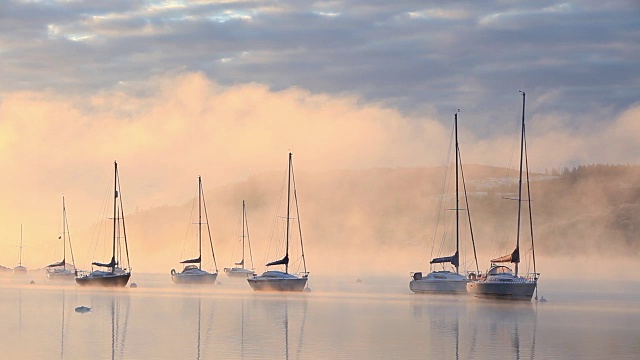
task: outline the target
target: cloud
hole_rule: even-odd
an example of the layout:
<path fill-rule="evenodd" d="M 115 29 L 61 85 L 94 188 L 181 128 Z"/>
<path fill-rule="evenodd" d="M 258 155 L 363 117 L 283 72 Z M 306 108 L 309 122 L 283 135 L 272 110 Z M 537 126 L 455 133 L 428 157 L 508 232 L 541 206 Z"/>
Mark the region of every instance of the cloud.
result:
<path fill-rule="evenodd" d="M 442 123 L 447 125 L 450 113 L 459 107 L 474 117 L 473 131 L 486 136 L 503 131 L 502 117 L 506 94 L 522 89 L 533 95 L 556 94 L 553 102 L 544 103 L 544 112 L 573 113 L 572 127 L 607 122 L 638 101 L 640 65 L 636 60 L 640 55 L 637 33 L 640 8 L 635 1 L 573 2 L 548 0 L 534 3 L 493 1 L 489 2 L 406 2 L 335 1 L 318 3 L 243 1 L 113 1 L 96 4 L 82 1 L 4 2 L 0 14 L 0 78 L 0 94 L 46 89 L 72 95 L 116 90 L 122 81 L 141 84 L 154 77 L 186 71 L 203 73 L 225 86 L 258 83 L 275 90 L 298 88 L 317 94 L 347 95 L 393 108 L 410 117 L 428 111 Z"/>

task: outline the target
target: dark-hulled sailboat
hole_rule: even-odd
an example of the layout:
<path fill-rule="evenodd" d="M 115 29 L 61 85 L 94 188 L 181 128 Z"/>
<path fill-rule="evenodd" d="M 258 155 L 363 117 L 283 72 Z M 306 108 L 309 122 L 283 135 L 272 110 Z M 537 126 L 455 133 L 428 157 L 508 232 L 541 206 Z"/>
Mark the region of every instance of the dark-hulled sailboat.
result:
<path fill-rule="evenodd" d="M 61 261 L 56 263 L 51 264 L 46 267 L 46 273 L 49 280 L 72 280 L 76 277 L 75 265 L 69 232 L 66 213 L 65 199 L 63 195 L 62 202 L 62 211 L 63 215 L 62 230 L 62 235 L 57 239 L 62 240 L 63 248 L 63 257 Z M 66 257 L 66 244 L 68 240 L 72 263 L 68 264 Z"/>
<path fill-rule="evenodd" d="M 469 280 L 466 275 L 461 274 L 459 269 L 460 263 L 460 223 L 459 214 L 462 210 L 459 205 L 459 171 L 462 167 L 458 139 L 458 113 L 456 112 L 454 116 L 455 152 L 455 209 L 454 207 L 456 221 L 455 232 L 456 247 L 454 255 L 443 257 L 438 257 L 431 260 L 432 271 L 424 277 L 421 272 L 416 272 L 412 274 L 412 279 L 409 284 L 409 289 L 415 293 L 448 293 L 467 294 L 466 284 Z M 446 264 L 449 263 L 455 268 L 455 272 L 447 270 L 433 270 L 433 264 Z M 464 192 L 472 242 L 474 241 L 469 212 L 469 206 L 465 188 Z M 477 258 L 475 252 L 475 244 L 473 244 L 474 256 L 477 272 Z M 464 185 L 464 176 L 462 176 L 463 180 Z"/>
<path fill-rule="evenodd" d="M 117 162 L 114 162 L 114 186 L 113 209 L 112 255 L 111 261 L 107 263 L 92 262 L 92 271 L 88 274 L 81 274 L 76 277 L 76 281 L 79 285 L 84 286 L 118 287 L 124 287 L 128 283 L 131 273 L 128 251 L 123 205 L 120 190 L 120 185 Z M 93 266 L 99 267 L 94 271 Z M 121 263 L 126 259 L 126 264 Z M 103 268 L 107 270 L 100 270 Z"/>
<path fill-rule="evenodd" d="M 525 93 L 521 91 L 522 97 L 522 113 L 521 136 L 519 180 L 518 197 L 518 210 L 516 244 L 515 250 L 511 253 L 491 260 L 491 267 L 484 277 L 475 282 L 471 282 L 467 284 L 467 291 L 478 298 L 516 300 L 521 300 L 530 301 L 536 288 L 538 279 L 540 274 L 536 272 L 534 243 L 533 238 L 533 227 L 531 209 L 531 200 L 525 130 Z M 522 206 L 523 201 L 528 202 L 529 218 L 531 233 L 531 245 L 533 265 L 534 272 L 523 276 L 519 276 L 520 250 L 520 238 Z M 522 200 L 522 193 L 523 173 L 526 173 L 527 191 L 527 200 Z M 502 265 L 504 263 L 514 263 L 515 272 L 506 266 Z"/>
<path fill-rule="evenodd" d="M 260 275 L 255 275 L 247 280 L 252 289 L 259 291 L 303 291 L 307 282 L 309 274 L 306 269 L 306 265 L 302 240 L 302 234 L 299 219 L 299 214 L 295 181 L 293 170 L 292 153 L 289 153 L 287 188 L 287 202 L 286 233 L 285 237 L 286 245 L 286 250 L 285 255 L 282 259 L 273 261 L 266 264 L 267 267 L 273 266 L 284 265 L 285 271 L 275 270 L 269 270 Z M 295 274 L 289 273 L 289 262 L 290 232 L 292 189 L 298 223 L 298 227 L 300 238 L 302 264 L 304 269 L 303 273 Z"/>
<path fill-rule="evenodd" d="M 198 247 L 199 255 L 197 258 L 180 261 L 181 263 L 186 265 L 180 273 L 173 269 L 171 271 L 172 282 L 179 284 L 214 284 L 218 274 L 217 264 L 215 258 L 209 224 L 201 178 L 199 175 L 198 180 Z M 202 211 L 204 207 L 205 218 L 212 254 L 215 269 L 214 273 L 206 271 L 202 269 Z"/>

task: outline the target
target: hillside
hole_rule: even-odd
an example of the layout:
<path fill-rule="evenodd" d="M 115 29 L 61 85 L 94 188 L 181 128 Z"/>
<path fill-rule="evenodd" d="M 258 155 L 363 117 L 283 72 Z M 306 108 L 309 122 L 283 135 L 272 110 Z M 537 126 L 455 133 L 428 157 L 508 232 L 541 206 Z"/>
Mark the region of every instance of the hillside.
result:
<path fill-rule="evenodd" d="M 366 268 L 372 271 L 381 271 L 391 264 L 414 264 L 429 255 L 440 198 L 451 198 L 452 190 L 448 184 L 445 197 L 441 196 L 446 172 L 445 167 L 352 170 L 296 174 L 302 226 L 310 264 L 329 270 Z M 602 254 L 636 256 L 640 253 L 640 167 L 595 165 L 562 172 L 555 176 L 540 174 L 531 174 L 532 205 L 537 255 L 544 257 Z M 261 271 L 276 215 L 275 210 L 281 193 L 283 174 L 267 173 L 250 177 L 245 181 L 205 190 L 219 269 L 239 260 L 239 225 L 242 200 L 246 200 L 255 265 Z M 509 169 L 468 164 L 464 170 L 477 247 L 483 258 L 508 250 L 513 244 L 516 225 L 516 202 L 504 198 L 513 197 L 517 190 L 516 172 Z M 127 225 L 130 234 L 133 264 L 150 271 L 167 271 L 189 252 L 189 241 L 185 242 L 192 202 L 181 205 L 154 209 L 130 214 Z"/>

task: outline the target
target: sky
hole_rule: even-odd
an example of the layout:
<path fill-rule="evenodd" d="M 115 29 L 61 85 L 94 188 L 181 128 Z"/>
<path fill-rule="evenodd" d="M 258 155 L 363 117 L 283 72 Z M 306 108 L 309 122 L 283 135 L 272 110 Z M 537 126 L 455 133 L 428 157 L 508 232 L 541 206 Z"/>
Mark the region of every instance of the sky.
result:
<path fill-rule="evenodd" d="M 295 153 L 297 166 L 304 171 L 441 165 L 446 153 L 453 113 L 460 108 L 461 145 L 467 162 L 509 167 L 522 104 L 519 89 L 527 93 L 527 131 L 534 170 L 594 163 L 640 163 L 640 3 L 636 1 L 278 1 L 0 1 L 0 166 L 3 170 L 0 210 L 6 224 L 0 230 L 2 251 L 14 253 L 21 223 L 25 223 L 25 236 L 43 238 L 57 229 L 61 194 L 66 194 L 69 208 L 81 224 L 92 221 L 110 180 L 113 160 L 119 160 L 122 184 L 130 193 L 130 211 L 183 203 L 192 195 L 194 178 L 201 174 L 206 187 L 219 186 L 257 173 L 283 169 L 289 149 Z"/>

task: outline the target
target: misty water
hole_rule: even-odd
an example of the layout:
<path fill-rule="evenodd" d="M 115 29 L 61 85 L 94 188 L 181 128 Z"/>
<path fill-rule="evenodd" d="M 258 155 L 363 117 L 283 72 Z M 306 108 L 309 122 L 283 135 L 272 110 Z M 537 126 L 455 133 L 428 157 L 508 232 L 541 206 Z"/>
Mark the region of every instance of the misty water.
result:
<path fill-rule="evenodd" d="M 134 275 L 132 279 L 139 287 L 113 290 L 80 288 L 72 282 L 62 284 L 50 282 L 41 275 L 30 274 L 21 278 L 9 276 L 0 279 L 0 358 L 79 359 L 416 359 L 432 358 L 451 359 L 567 359 L 640 358 L 640 283 L 600 281 L 544 281 L 540 283 L 541 295 L 548 299 L 547 303 L 486 301 L 464 296 L 413 295 L 408 289 L 409 277 L 364 278 L 358 283 L 355 278 L 310 278 L 310 293 L 256 293 L 242 280 L 230 280 L 223 273 L 218 277 L 221 284 L 207 287 L 178 286 L 171 283 L 169 275 Z M 84 305 L 92 308 L 89 313 L 77 313 L 74 308 Z"/>

